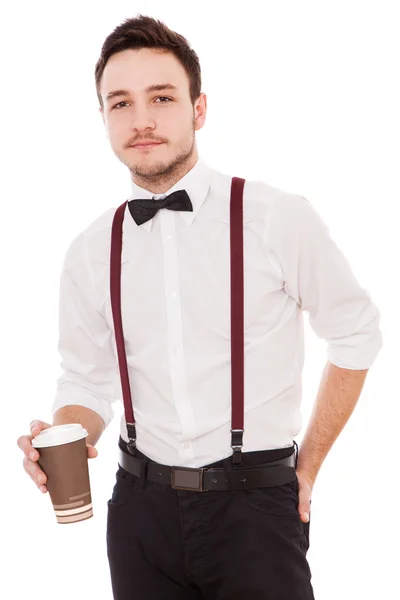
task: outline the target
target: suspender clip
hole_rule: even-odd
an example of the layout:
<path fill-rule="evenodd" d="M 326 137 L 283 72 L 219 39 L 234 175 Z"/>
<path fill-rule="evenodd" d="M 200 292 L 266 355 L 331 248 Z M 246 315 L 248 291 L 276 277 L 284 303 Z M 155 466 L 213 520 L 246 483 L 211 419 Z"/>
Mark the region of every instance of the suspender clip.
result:
<path fill-rule="evenodd" d="M 127 423 L 127 429 L 129 441 L 127 444 L 127 448 L 130 454 L 133 455 L 135 454 L 136 446 L 136 427 L 134 423 Z"/>
<path fill-rule="evenodd" d="M 232 460 L 233 464 L 238 465 L 242 464 L 242 453 L 241 449 L 243 445 L 243 437 L 244 429 L 231 429 L 231 446 L 233 450 L 233 455 Z"/>

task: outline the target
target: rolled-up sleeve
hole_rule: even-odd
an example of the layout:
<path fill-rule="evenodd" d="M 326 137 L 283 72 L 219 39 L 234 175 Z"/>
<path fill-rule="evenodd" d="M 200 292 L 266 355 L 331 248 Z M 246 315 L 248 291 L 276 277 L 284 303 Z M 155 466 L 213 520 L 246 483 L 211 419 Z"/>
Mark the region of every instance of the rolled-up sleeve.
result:
<path fill-rule="evenodd" d="M 303 196 L 292 194 L 283 194 L 276 199 L 269 222 L 267 240 L 271 250 L 280 264 L 284 279 L 285 290 L 299 305 L 300 309 L 308 312 L 310 324 L 317 336 L 326 340 L 328 344 L 327 357 L 329 361 L 339 367 L 356 370 L 368 369 L 373 363 L 382 345 L 382 337 L 380 327 L 380 312 L 371 300 L 370 293 L 359 284 L 351 269 L 348 261 L 331 237 L 327 226 L 309 201 Z"/>
<path fill-rule="evenodd" d="M 62 267 L 59 292 L 59 331 L 58 350 L 61 357 L 61 366 L 62 372 L 56 383 L 57 388 L 52 407 L 52 413 L 65 406 L 78 405 L 88 407 L 101 416 L 107 428 L 115 414 L 111 404 L 117 399 L 117 363 L 112 343 L 112 332 L 103 316 L 98 310 L 98 305 L 87 250 L 87 241 L 83 231 L 73 241 L 67 250 Z"/>

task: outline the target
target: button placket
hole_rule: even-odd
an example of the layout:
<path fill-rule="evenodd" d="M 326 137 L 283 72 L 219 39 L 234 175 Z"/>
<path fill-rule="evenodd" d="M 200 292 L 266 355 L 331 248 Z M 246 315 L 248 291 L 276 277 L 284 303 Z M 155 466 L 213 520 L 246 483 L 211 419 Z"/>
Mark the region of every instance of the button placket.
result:
<path fill-rule="evenodd" d="M 175 215 L 173 211 L 160 211 L 160 218 L 161 230 L 164 243 L 164 271 L 165 291 L 170 368 L 172 389 L 175 405 L 181 424 L 183 437 L 194 437 L 196 429 L 193 411 L 187 400 L 187 386 L 183 352 L 182 314 L 179 289 L 179 273 L 178 252 L 176 244 L 175 225 L 175 218 L 179 215 Z M 190 448 L 190 443 L 186 450 Z"/>

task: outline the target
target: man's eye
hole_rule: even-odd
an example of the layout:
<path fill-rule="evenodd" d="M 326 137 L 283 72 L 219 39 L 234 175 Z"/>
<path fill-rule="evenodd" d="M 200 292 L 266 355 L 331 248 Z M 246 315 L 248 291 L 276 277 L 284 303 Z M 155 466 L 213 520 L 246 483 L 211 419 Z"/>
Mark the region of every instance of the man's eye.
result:
<path fill-rule="evenodd" d="M 159 99 L 168 100 L 168 102 L 166 103 L 168 103 L 173 100 L 172 99 L 168 97 L 157 97 L 156 100 Z M 127 102 L 123 101 L 120 102 L 113 106 L 113 108 L 117 108 L 122 104 L 127 104 Z M 162 102 L 160 103 L 164 103 L 166 102 Z"/>

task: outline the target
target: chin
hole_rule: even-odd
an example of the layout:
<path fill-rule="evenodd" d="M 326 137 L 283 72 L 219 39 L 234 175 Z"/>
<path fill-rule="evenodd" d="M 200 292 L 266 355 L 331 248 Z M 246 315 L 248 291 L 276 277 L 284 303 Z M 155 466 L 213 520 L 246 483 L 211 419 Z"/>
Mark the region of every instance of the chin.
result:
<path fill-rule="evenodd" d="M 168 162 L 166 161 L 155 160 L 151 161 L 143 161 L 139 160 L 129 166 L 132 173 L 140 177 L 152 176 L 164 173 L 169 166 Z"/>

